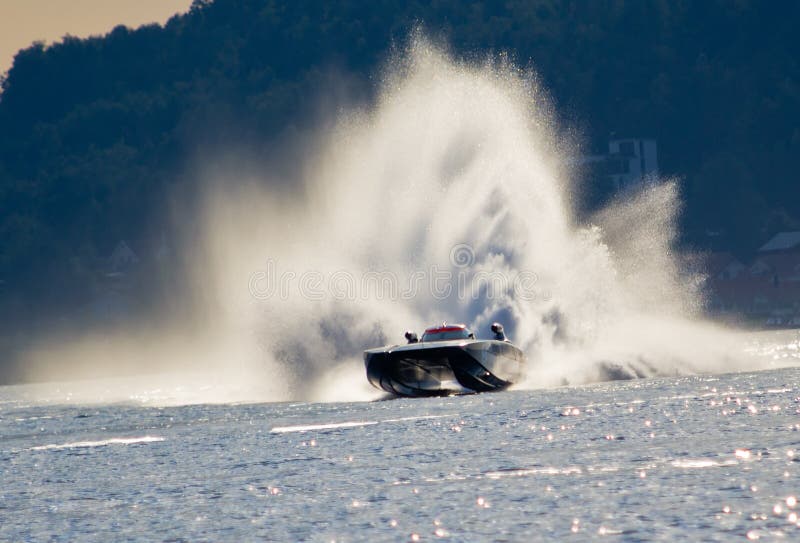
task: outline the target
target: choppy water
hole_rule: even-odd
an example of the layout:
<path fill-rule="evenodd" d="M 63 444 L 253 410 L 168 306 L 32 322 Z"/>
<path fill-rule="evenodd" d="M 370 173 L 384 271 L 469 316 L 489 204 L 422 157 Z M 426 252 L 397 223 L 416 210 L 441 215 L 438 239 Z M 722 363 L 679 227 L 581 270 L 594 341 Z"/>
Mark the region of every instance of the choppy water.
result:
<path fill-rule="evenodd" d="M 652 379 L 543 390 L 531 390 L 446 398 L 343 403 L 289 403 L 155 407 L 125 404 L 73 405 L 27 400 L 31 387 L 0 387 L 0 541 L 114 541 L 133 540 L 186 541 L 398 541 L 406 540 L 503 541 L 616 538 L 625 540 L 668 539 L 714 540 L 800 538 L 800 406 L 800 369 L 790 368 L 749 373 Z"/>

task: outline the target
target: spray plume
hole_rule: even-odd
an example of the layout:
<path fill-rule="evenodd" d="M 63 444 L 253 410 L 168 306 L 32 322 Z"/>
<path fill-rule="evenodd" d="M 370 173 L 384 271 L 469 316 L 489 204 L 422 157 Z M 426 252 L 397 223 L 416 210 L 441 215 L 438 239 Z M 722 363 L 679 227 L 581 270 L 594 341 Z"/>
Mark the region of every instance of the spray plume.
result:
<path fill-rule="evenodd" d="M 531 74 L 522 73 L 504 59 L 464 63 L 419 37 L 388 68 L 377 103 L 370 109 L 349 111 L 305 156 L 298 192 L 271 191 L 268 171 L 255 183 L 211 176 L 187 275 L 200 325 L 179 324 L 141 337 L 94 337 L 33 352 L 29 366 L 41 378 L 55 364 L 71 368 L 73 358 L 95 368 L 98 360 L 135 367 L 147 359 L 153 368 L 175 374 L 185 395 L 173 392 L 173 401 L 359 400 L 377 397 L 365 382 L 361 350 L 401 339 L 403 331 L 447 320 L 465 322 L 481 334 L 494 319 L 504 322 L 511 338 L 527 352 L 531 364 L 527 388 L 656 375 L 743 369 L 749 363 L 737 355 L 735 335 L 700 319 L 699 278 L 684 274 L 681 258 L 673 250 L 679 197 L 675 182 L 663 181 L 615 203 L 592 218 L 590 226 L 578 226 L 571 210 L 568 160 L 572 148 L 556 137 L 549 103 Z"/>

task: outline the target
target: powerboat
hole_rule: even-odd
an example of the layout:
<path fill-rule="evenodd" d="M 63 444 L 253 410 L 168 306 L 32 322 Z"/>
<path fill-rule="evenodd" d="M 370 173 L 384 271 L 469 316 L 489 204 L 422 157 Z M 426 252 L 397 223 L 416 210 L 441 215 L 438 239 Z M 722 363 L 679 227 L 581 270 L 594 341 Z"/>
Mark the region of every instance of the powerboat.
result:
<path fill-rule="evenodd" d="M 506 338 L 503 326 L 498 323 L 491 324 L 493 339 L 479 339 L 463 324 L 444 324 L 426 329 L 420 339 L 412 330 L 405 333 L 407 344 L 387 346 L 366 350 L 364 355 L 367 377 L 372 385 L 394 395 L 411 397 L 448 395 L 502 390 L 521 381 L 524 376 L 526 361 L 524 353 Z"/>

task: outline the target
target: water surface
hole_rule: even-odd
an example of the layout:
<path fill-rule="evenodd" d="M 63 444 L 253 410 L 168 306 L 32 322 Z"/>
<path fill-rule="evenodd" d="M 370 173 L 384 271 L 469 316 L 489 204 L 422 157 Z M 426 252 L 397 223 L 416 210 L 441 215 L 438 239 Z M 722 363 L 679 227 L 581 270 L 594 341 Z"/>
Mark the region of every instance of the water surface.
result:
<path fill-rule="evenodd" d="M 394 541 L 405 540 L 502 541 L 615 538 L 626 540 L 665 539 L 719 540 L 799 537 L 800 369 L 790 368 L 750 373 L 649 379 L 583 386 L 430 399 L 403 399 L 373 402 L 236 404 L 159 407 L 130 404 L 72 404 L 26 399 L 33 387 L 0 387 L 0 541 L 144 540 L 175 541 Z"/>

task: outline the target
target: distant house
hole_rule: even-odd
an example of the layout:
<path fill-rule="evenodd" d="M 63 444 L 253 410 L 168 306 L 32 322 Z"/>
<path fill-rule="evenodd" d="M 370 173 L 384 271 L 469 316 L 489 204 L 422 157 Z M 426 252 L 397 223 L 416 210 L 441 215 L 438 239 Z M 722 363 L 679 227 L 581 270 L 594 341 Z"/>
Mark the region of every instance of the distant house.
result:
<path fill-rule="evenodd" d="M 125 240 L 119 240 L 109 255 L 102 261 L 99 273 L 102 279 L 95 286 L 93 298 L 86 308 L 92 317 L 106 322 L 127 317 L 132 313 L 136 300 L 136 284 L 140 261 L 139 257 Z"/>
<path fill-rule="evenodd" d="M 719 313 L 737 313 L 768 326 L 800 326 L 800 232 L 784 232 L 776 235 L 761 247 L 750 264 L 745 266 L 725 253 L 714 255 L 709 259 L 708 274 L 708 282 L 710 298 L 709 309 Z"/>
<path fill-rule="evenodd" d="M 759 248 L 758 253 L 765 253 L 781 251 L 791 251 L 796 250 L 800 251 L 800 231 L 796 232 L 781 232 L 772 237 L 769 241 Z"/>
<path fill-rule="evenodd" d="M 654 139 L 640 138 L 617 138 L 608 141 L 608 154 L 581 156 L 575 162 L 581 165 L 587 165 L 599 175 L 607 180 L 613 190 L 619 191 L 629 190 L 657 182 L 658 174 L 657 144 Z"/>
<path fill-rule="evenodd" d="M 111 273 L 124 273 L 139 264 L 139 258 L 125 241 L 121 240 L 117 244 L 108 258 L 108 268 Z"/>
<path fill-rule="evenodd" d="M 764 277 L 775 287 L 785 284 L 790 285 L 800 285 L 800 232 L 782 232 L 777 234 L 760 248 L 751 268 L 751 274 Z"/>
<path fill-rule="evenodd" d="M 655 182 L 658 177 L 657 146 L 654 139 L 618 139 L 609 141 L 609 164 L 613 166 L 608 173 L 612 181 L 620 189 L 624 189 L 650 182 Z"/>
<path fill-rule="evenodd" d="M 732 280 L 737 278 L 748 268 L 730 253 L 724 253 L 714 253 L 706 257 L 705 262 L 705 271 L 710 279 L 725 280 Z"/>
<path fill-rule="evenodd" d="M 751 277 L 758 278 L 765 278 L 771 275 L 772 270 L 770 265 L 766 261 L 762 259 L 756 259 L 751 265 L 748 270 Z"/>
<path fill-rule="evenodd" d="M 707 284 L 709 292 L 709 310 L 718 313 L 748 313 L 752 304 L 753 290 L 747 267 L 735 257 L 729 253 L 711 253 L 704 258 L 704 271 L 707 277 Z"/>
<path fill-rule="evenodd" d="M 797 254 L 785 253 L 760 254 L 749 269 L 752 276 L 765 278 L 776 286 L 782 283 L 800 283 L 800 253 Z"/>

